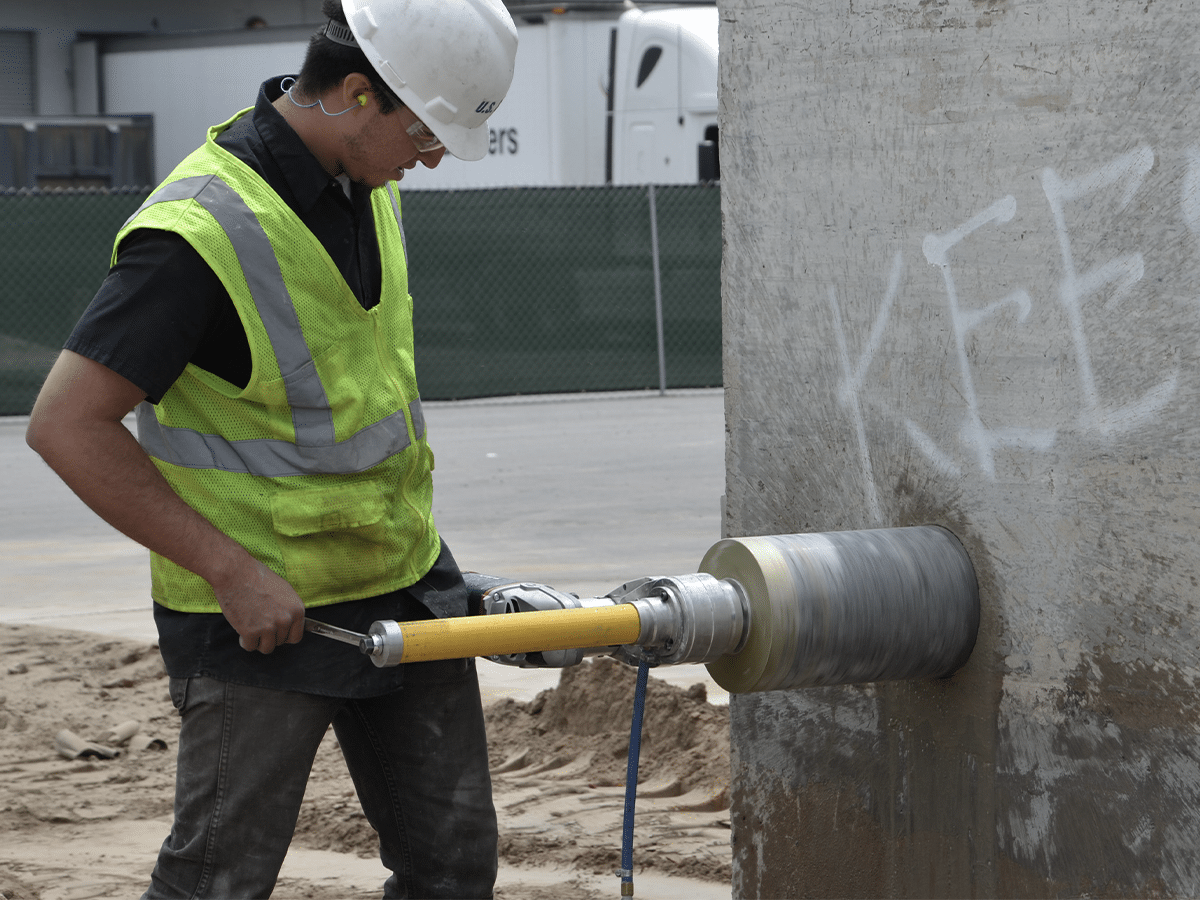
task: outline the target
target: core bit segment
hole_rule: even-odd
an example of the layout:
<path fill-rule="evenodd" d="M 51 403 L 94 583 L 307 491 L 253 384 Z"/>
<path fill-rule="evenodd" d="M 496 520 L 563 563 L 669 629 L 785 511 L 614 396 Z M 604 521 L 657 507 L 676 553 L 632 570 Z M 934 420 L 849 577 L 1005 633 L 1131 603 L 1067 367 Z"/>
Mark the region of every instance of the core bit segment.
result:
<path fill-rule="evenodd" d="M 970 559 L 955 536 L 939 526 L 914 527 L 817 534 L 778 535 L 721 540 L 711 548 L 701 562 L 700 571 L 740 584 L 750 605 L 749 632 L 742 650 L 707 664 L 713 679 L 730 693 L 947 676 L 963 665 L 973 649 L 979 624 L 978 586 Z"/>

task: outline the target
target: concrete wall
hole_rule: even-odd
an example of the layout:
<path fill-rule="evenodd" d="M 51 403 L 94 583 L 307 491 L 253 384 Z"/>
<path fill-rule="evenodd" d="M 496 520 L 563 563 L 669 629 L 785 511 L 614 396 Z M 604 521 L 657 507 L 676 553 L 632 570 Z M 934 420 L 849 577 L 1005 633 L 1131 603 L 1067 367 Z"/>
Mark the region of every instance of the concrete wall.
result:
<path fill-rule="evenodd" d="M 735 897 L 906 896 L 1200 895 L 1200 742 L 1197 737 L 1200 462 L 1198 341 L 1200 329 L 1200 6 L 1189 0 L 722 0 L 721 119 L 724 230 L 725 376 L 728 430 L 726 534 L 742 535 L 938 523 L 953 530 L 968 548 L 980 579 L 984 623 L 972 661 L 950 680 L 750 695 L 733 700 Z"/>

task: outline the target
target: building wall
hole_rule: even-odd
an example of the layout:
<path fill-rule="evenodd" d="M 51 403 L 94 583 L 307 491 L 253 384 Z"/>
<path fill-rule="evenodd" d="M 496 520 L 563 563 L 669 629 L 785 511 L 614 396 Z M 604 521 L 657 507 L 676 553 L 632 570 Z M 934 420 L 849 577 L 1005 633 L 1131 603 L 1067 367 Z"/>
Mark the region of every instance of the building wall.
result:
<path fill-rule="evenodd" d="M 78 39 L 115 34 L 165 34 L 193 30 L 242 29 L 252 17 L 260 17 L 272 26 L 320 23 L 321 0 L 217 0 L 213 2 L 145 0 L 91 0 L 82 3 L 77 0 L 5 0 L 0 30 L 33 32 L 34 39 L 35 114 L 45 116 L 88 114 L 96 111 L 78 108 L 75 93 L 76 76 L 72 48 Z M 181 77 L 178 84 L 182 102 L 186 103 L 187 92 L 203 92 L 203 86 Z"/>
<path fill-rule="evenodd" d="M 1200 895 L 1200 743 L 1197 739 L 1197 579 L 1200 575 L 1200 419 L 1197 415 L 1200 275 L 1200 6 L 1181 0 L 806 0 L 722 0 L 720 41 L 725 377 L 728 428 L 726 532 L 732 536 L 937 523 L 957 534 L 971 555 L 980 582 L 983 622 L 974 657 L 957 675 L 939 682 L 882 684 L 734 697 L 732 706 L 734 897 Z"/>

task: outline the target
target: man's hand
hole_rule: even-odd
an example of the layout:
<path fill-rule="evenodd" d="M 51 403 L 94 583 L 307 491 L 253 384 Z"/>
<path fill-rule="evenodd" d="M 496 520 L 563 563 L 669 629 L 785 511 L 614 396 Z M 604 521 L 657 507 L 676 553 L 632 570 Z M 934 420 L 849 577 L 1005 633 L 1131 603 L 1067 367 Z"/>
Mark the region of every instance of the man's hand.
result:
<path fill-rule="evenodd" d="M 299 642 L 304 634 L 305 607 L 291 585 L 266 566 L 250 557 L 247 566 L 229 578 L 213 582 L 213 587 L 218 603 L 226 618 L 239 635 L 239 643 L 243 649 L 268 654 L 281 644 Z"/>

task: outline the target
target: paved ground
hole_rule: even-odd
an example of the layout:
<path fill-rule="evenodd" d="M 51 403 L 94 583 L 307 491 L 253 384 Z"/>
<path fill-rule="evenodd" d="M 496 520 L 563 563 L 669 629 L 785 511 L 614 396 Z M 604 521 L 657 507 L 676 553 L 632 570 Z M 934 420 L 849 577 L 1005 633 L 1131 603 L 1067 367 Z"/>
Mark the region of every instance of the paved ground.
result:
<path fill-rule="evenodd" d="M 435 513 L 439 529 L 465 569 L 544 583 L 582 595 L 600 596 L 635 576 L 693 573 L 705 552 L 719 537 L 724 475 L 724 416 L 721 390 L 694 391 L 569 395 L 426 404 L 425 411 L 435 455 Z M 0 519 L 0 622 L 38 624 L 153 641 L 147 553 L 94 516 L 24 444 L 24 419 L 4 418 L 0 420 L 0 473 L 4 514 Z M 520 670 L 484 663 L 482 674 L 486 700 L 508 695 L 522 700 L 557 682 L 557 673 Z M 701 666 L 657 670 L 656 675 L 681 684 L 705 681 L 711 700 L 726 699 Z"/>

